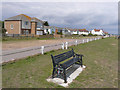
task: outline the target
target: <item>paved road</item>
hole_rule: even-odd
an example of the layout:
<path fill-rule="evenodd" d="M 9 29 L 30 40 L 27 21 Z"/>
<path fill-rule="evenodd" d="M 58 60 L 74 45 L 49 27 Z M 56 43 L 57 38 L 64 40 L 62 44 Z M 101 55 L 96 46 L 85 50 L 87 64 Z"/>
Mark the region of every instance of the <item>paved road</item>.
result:
<path fill-rule="evenodd" d="M 2 55 L 2 63 L 5 62 L 6 62 L 18 59 L 24 58 L 28 56 L 31 56 L 37 54 L 41 54 L 41 46 L 37 47 L 31 47 L 19 49 L 11 50 L 3 51 L 1 56 L 0 54 L 1 57 Z M 47 52 L 53 50 L 61 49 L 62 47 L 62 43 L 58 43 L 57 45 L 47 45 L 43 46 L 46 48 L 44 48 L 44 52 Z M 77 44 L 83 43 L 83 41 L 84 40 L 84 42 L 87 42 L 87 39 L 82 39 L 81 40 L 77 39 Z M 76 40 L 74 41 L 68 42 L 68 46 L 71 46 L 76 44 Z"/>

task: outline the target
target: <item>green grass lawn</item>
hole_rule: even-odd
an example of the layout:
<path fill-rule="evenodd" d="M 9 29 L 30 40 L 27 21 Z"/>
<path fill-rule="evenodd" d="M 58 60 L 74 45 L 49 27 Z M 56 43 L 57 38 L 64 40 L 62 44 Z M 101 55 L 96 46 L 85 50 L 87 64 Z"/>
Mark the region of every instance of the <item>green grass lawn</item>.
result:
<path fill-rule="evenodd" d="M 49 38 L 45 38 L 33 37 L 3 37 L 2 40 L 4 42 L 12 42 L 10 41 L 14 42 L 18 41 L 22 41 L 35 40 L 47 40 L 56 39 L 53 37 Z"/>
<path fill-rule="evenodd" d="M 18 61 L 9 63 L 3 65 L 2 70 L 3 74 L 2 72 L 2 84 L 3 88 L 61 88 L 63 87 L 56 84 L 47 82 L 46 79 L 51 75 L 52 71 L 52 61 L 50 55 L 52 54 L 54 55 L 59 54 L 66 51 L 71 50 L 72 47 L 76 53 L 80 53 L 84 55 L 83 62 L 85 66 L 86 64 L 86 69 L 70 84 L 68 88 L 117 88 L 118 86 L 118 43 L 117 39 L 111 38 L 105 38 L 107 39 L 103 39 L 94 41 L 76 46 L 72 46 L 67 50 L 61 50 L 53 51 L 49 52 L 44 55 L 38 55 L 31 57 L 25 58 L 27 59 L 22 59 Z"/>

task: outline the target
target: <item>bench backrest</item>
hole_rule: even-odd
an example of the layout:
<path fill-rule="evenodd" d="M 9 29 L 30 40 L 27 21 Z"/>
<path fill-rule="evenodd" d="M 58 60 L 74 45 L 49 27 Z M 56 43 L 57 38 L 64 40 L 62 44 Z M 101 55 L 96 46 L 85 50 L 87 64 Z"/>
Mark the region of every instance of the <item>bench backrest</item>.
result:
<path fill-rule="evenodd" d="M 53 67 L 54 66 L 67 59 L 75 55 L 74 54 L 74 53 L 73 49 L 69 51 L 55 56 L 51 55 L 53 63 Z"/>

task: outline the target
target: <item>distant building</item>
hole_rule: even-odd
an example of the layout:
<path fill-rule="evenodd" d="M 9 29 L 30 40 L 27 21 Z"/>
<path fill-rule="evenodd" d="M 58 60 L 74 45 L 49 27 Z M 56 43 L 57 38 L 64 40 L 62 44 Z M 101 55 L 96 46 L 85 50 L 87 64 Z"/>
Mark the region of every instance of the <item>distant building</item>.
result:
<path fill-rule="evenodd" d="M 85 29 L 68 29 L 68 32 L 72 33 L 70 34 L 75 34 L 82 35 L 82 34 L 86 35 L 90 34 L 88 33 L 90 32 Z"/>
<path fill-rule="evenodd" d="M 30 34 L 37 35 L 43 35 L 44 33 L 44 24 L 45 22 L 35 17 L 32 18 L 26 15 L 22 14 L 16 16 L 14 16 L 7 19 L 6 19 L 4 24 L 6 31 L 7 29 L 7 34 L 15 34 L 26 35 Z"/>
<path fill-rule="evenodd" d="M 79 35 L 88 35 L 89 33 L 89 31 L 85 29 L 78 29 L 79 33 Z"/>
<path fill-rule="evenodd" d="M 76 29 L 69 29 L 69 32 L 72 34 L 79 34 L 78 30 Z"/>
<path fill-rule="evenodd" d="M 101 36 L 105 35 L 104 31 L 99 29 L 93 29 L 92 31 L 91 29 L 91 34 L 96 35 L 103 35 Z"/>

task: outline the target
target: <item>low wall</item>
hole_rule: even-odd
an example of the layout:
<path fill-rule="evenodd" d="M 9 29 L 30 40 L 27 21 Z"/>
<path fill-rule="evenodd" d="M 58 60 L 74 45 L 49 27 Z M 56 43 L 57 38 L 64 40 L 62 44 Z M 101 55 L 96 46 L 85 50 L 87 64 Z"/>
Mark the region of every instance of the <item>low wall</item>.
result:
<path fill-rule="evenodd" d="M 42 38 L 54 38 L 54 35 L 35 35 L 35 37 Z"/>

